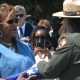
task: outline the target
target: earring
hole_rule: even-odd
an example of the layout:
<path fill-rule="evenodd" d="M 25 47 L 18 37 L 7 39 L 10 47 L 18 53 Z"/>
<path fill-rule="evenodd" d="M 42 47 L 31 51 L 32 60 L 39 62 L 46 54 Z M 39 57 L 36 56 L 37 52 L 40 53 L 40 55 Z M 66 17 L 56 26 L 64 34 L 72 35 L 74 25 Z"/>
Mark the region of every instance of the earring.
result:
<path fill-rule="evenodd" d="M 0 39 L 2 36 L 2 31 L 0 31 Z"/>

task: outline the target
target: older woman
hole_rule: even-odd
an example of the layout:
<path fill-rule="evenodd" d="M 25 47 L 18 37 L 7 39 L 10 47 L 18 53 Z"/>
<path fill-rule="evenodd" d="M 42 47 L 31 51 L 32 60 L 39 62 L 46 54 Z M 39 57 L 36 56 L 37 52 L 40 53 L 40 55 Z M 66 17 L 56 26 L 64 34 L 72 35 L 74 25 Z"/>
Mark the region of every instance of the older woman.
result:
<path fill-rule="evenodd" d="M 7 16 L 5 17 L 3 17 L 3 15 L 5 8 L 2 8 L 2 6 L 0 6 L 0 77 L 3 78 L 7 77 L 14 74 L 19 73 L 30 68 L 34 63 L 35 62 L 34 59 L 33 51 L 31 45 L 28 43 L 21 42 L 16 40 L 17 30 L 17 20 L 15 16 L 15 10 L 13 7 L 8 13 L 7 11 Z M 8 4 L 6 5 L 10 7 Z"/>

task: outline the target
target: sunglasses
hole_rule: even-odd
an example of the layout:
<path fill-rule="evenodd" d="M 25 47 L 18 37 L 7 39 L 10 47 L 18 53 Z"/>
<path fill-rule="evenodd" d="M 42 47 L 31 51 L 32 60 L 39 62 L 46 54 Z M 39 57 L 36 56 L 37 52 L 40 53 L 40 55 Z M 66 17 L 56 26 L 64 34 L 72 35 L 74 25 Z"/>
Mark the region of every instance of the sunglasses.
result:
<path fill-rule="evenodd" d="M 37 30 L 38 29 L 47 30 L 49 30 L 49 28 L 45 26 L 38 26 Z"/>
<path fill-rule="evenodd" d="M 19 14 L 15 16 L 18 18 L 19 17 L 23 17 L 25 15 L 23 14 Z"/>
<path fill-rule="evenodd" d="M 5 23 L 11 24 L 16 23 L 18 23 L 18 19 L 14 19 L 13 20 L 9 20 Z"/>

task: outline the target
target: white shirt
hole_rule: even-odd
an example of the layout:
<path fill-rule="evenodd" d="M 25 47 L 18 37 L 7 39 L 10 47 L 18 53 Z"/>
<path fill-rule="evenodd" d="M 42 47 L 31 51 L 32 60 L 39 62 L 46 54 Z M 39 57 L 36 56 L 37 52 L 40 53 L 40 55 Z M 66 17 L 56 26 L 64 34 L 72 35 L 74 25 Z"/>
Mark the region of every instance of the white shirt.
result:
<path fill-rule="evenodd" d="M 20 29 L 20 26 L 17 26 L 18 34 L 19 38 L 21 38 L 20 31 L 19 27 Z M 25 27 L 26 23 L 24 23 L 22 27 L 21 25 L 21 27 L 24 35 L 25 29 Z"/>

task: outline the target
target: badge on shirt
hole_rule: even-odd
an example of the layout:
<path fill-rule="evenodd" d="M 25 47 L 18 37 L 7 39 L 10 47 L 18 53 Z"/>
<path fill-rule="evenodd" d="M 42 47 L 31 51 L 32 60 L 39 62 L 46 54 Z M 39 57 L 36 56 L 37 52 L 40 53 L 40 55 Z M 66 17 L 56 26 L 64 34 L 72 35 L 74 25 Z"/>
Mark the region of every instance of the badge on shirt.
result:
<path fill-rule="evenodd" d="M 62 48 L 65 44 L 66 46 L 67 40 L 67 38 L 62 38 L 59 42 L 58 48 Z"/>

